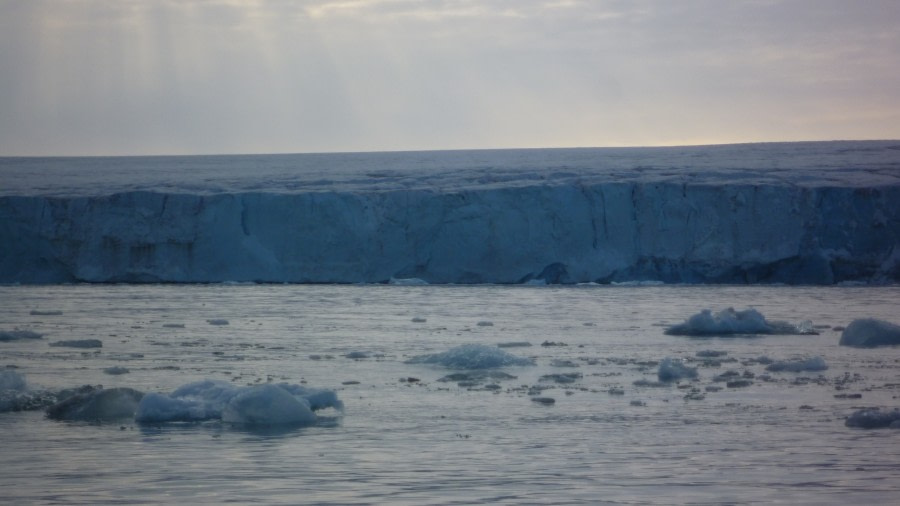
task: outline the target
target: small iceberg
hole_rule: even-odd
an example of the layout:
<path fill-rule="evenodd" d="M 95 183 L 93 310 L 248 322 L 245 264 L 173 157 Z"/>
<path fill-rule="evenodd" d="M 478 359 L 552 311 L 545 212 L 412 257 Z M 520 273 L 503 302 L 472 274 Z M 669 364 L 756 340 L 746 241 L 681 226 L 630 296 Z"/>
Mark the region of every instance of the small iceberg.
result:
<path fill-rule="evenodd" d="M 761 313 L 752 308 L 740 311 L 729 308 L 714 314 L 709 309 L 705 309 L 689 318 L 683 323 L 672 326 L 665 330 L 665 334 L 683 336 L 721 336 L 762 334 L 803 335 L 817 334 L 811 322 L 805 321 L 797 325 L 779 321 L 767 321 Z"/>
<path fill-rule="evenodd" d="M 767 365 L 766 370 L 773 372 L 810 372 L 823 371 L 829 369 L 823 357 L 811 357 L 813 358 L 784 361 L 778 361 Z"/>
<path fill-rule="evenodd" d="M 508 366 L 525 366 L 534 365 L 533 360 L 526 358 L 521 358 L 504 351 L 497 347 L 478 344 L 468 344 L 455 347 L 442 353 L 423 355 L 411 358 L 405 362 L 411 364 L 437 364 L 445 367 L 457 369 L 484 369 Z"/>
<path fill-rule="evenodd" d="M 874 347 L 883 346 L 900 345 L 900 326 L 884 321 L 871 318 L 853 320 L 844 330 L 839 342 L 840 346 L 863 347 Z"/>
<path fill-rule="evenodd" d="M 680 359 L 673 359 L 667 357 L 660 362 L 658 372 L 658 378 L 660 382 L 667 383 L 684 379 L 695 379 L 698 375 L 697 369 L 686 366 Z"/>
<path fill-rule="evenodd" d="M 229 321 L 226 319 L 207 319 L 206 321 L 209 325 L 220 326 L 229 325 Z"/>

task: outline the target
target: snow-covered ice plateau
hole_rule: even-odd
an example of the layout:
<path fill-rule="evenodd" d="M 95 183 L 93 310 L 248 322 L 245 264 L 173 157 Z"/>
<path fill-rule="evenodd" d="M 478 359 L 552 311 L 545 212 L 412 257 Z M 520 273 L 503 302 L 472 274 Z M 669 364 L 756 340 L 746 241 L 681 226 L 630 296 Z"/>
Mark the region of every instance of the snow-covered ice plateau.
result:
<path fill-rule="evenodd" d="M 543 284 L 648 282 L 833 284 L 844 282 L 885 283 L 900 279 L 900 142 L 856 141 L 657 148 L 602 148 L 235 156 L 88 158 L 0 158 L 0 283 L 108 282 L 236 282 L 458 284 L 503 283 Z"/>

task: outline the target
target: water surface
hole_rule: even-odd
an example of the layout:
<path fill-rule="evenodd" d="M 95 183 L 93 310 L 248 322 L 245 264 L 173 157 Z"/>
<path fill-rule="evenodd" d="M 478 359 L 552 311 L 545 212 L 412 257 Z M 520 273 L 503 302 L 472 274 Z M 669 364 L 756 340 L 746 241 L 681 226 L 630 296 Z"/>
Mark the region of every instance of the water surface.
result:
<path fill-rule="evenodd" d="M 240 428 L 218 422 L 171 424 L 57 422 L 38 412 L 0 413 L 0 490 L 9 502 L 112 503 L 186 502 L 461 504 L 478 502 L 575 504 L 620 503 L 894 503 L 900 496 L 896 463 L 900 460 L 900 431 L 845 428 L 845 416 L 862 406 L 896 407 L 900 402 L 900 348 L 858 349 L 838 347 L 839 328 L 862 316 L 897 321 L 899 287 L 625 286 L 534 287 L 504 286 L 124 285 L 0 286 L 0 330 L 23 329 L 44 333 L 44 339 L 0 343 L 0 366 L 15 366 L 33 387 L 59 388 L 90 384 L 131 387 L 146 392 L 166 392 L 197 379 L 222 379 L 240 385 L 283 381 L 336 390 L 346 409 L 322 412 L 317 425 L 297 428 Z M 494 344 L 525 341 L 533 346 L 505 350 L 536 361 L 535 367 L 505 367 L 515 377 L 494 390 L 437 381 L 452 371 L 437 366 L 405 363 L 410 357 L 470 343 Z M 813 321 L 821 334 L 699 339 L 663 335 L 663 330 L 704 308 L 721 309 L 755 307 L 770 320 Z M 698 381 L 657 388 L 633 386 L 635 379 L 656 380 L 656 362 L 666 357 L 682 358 L 700 369 Z M 821 356 L 830 367 L 824 372 L 770 373 L 756 360 L 763 355 L 778 360 Z M 712 378 L 730 369 L 752 377 L 750 386 L 729 389 Z M 50 347 L 47 343 L 67 339 L 102 339 L 101 350 Z M 539 380 L 543 374 L 581 372 L 580 379 L 566 385 Z M 721 364 L 704 363 L 694 355 L 701 350 L 726 351 Z M 536 404 L 527 390 L 538 385 L 556 404 Z M 130 373 L 113 376 L 102 371 L 111 366 L 127 367 Z M 365 352 L 370 358 L 347 359 L 350 352 Z M 685 400 L 693 387 L 705 398 Z M 859 393 L 861 398 L 835 398 L 844 393 Z M 211 325 L 212 319 L 227 319 L 229 325 Z M 63 313 L 34 315 L 33 310 Z"/>

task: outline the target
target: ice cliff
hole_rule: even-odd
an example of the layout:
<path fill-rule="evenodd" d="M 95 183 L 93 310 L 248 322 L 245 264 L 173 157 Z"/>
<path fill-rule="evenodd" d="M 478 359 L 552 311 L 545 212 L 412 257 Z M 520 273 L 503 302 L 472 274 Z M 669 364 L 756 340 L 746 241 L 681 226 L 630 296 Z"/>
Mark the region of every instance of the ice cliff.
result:
<path fill-rule="evenodd" d="M 430 283 L 608 282 L 642 280 L 694 283 L 835 283 L 845 281 L 900 282 L 900 142 L 795 143 L 673 148 L 519 150 L 311 155 L 101 158 L 0 158 L 0 282 L 204 282 L 237 281 L 324 283 L 369 283 L 416 277 Z"/>

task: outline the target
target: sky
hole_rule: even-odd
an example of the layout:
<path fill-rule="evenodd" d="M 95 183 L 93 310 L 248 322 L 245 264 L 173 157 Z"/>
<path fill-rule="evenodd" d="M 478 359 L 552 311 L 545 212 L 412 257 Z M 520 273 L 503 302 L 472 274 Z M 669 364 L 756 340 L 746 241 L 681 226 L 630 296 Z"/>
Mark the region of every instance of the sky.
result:
<path fill-rule="evenodd" d="M 260 153 L 709 144 L 772 141 L 900 138 L 900 0 L 656 0 L 0 0 L 0 156 Z"/>

